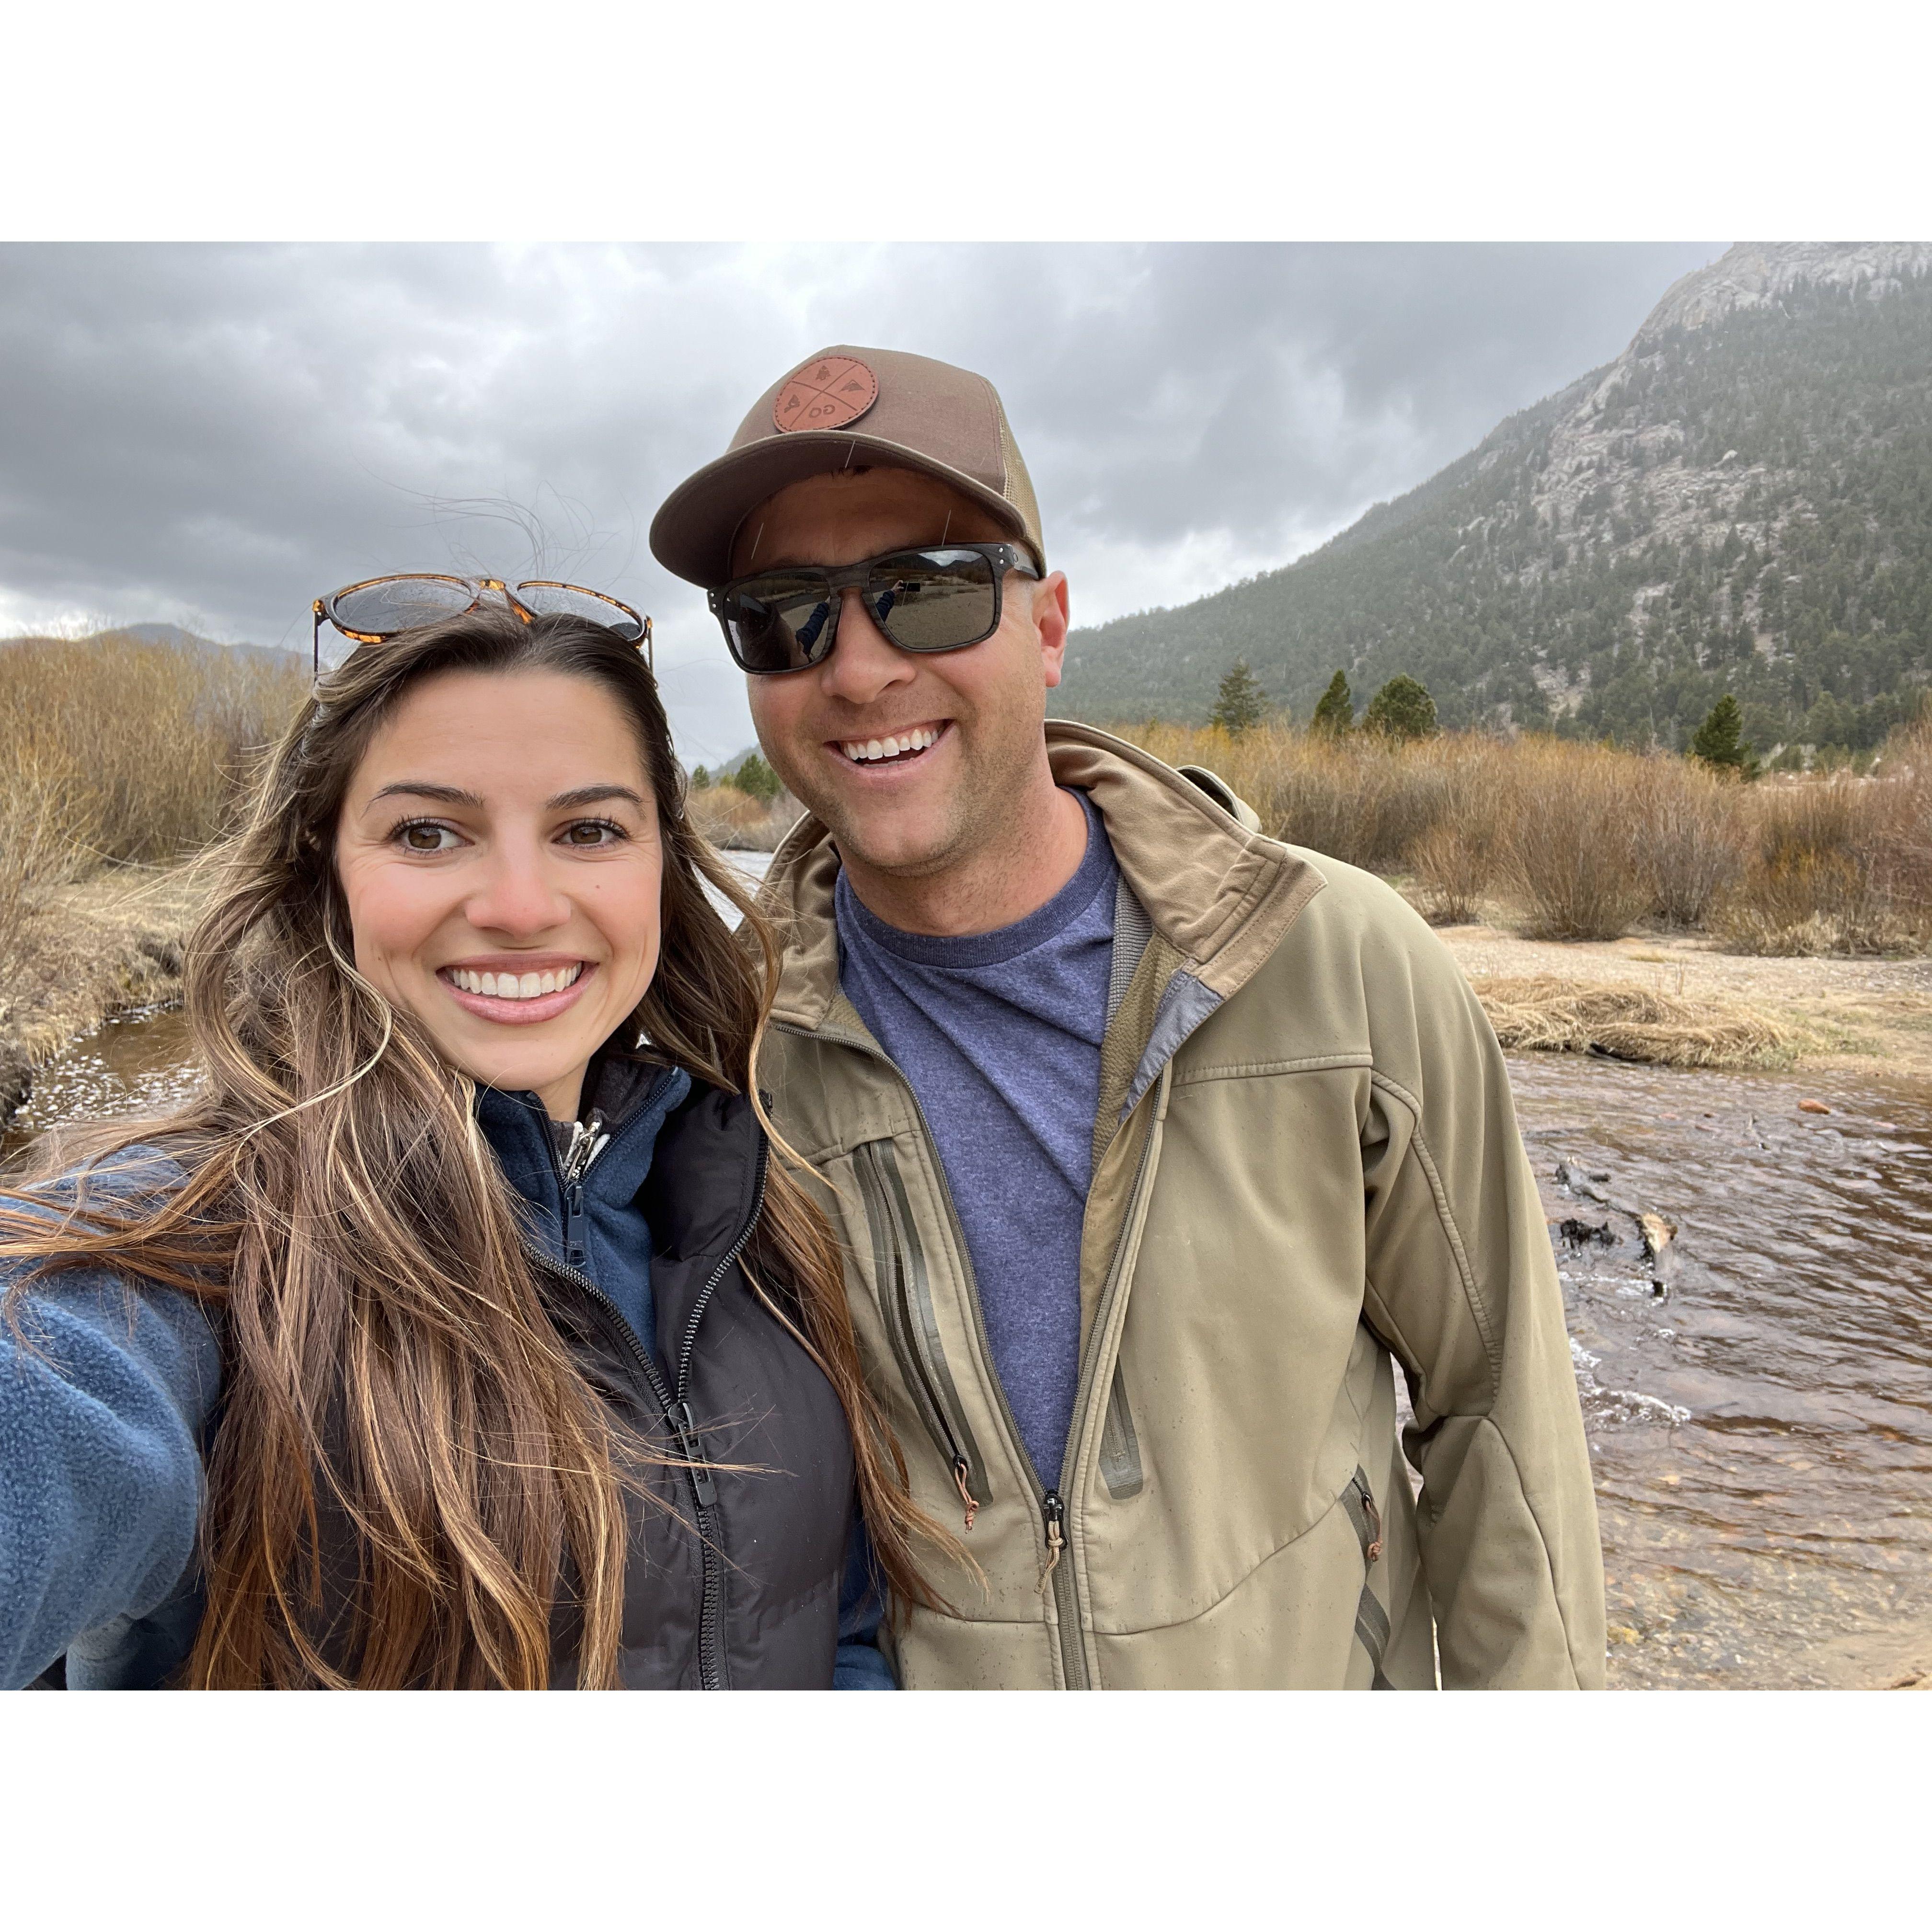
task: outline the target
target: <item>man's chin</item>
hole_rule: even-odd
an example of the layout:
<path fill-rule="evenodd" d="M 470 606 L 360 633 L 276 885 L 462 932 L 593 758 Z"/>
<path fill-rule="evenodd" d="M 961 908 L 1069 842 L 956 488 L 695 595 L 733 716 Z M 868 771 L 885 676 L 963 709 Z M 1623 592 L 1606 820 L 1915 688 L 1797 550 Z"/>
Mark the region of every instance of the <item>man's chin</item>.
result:
<path fill-rule="evenodd" d="M 853 809 L 844 799 L 827 800 L 814 811 L 829 829 L 845 864 L 894 878 L 919 879 L 944 870 L 952 861 L 956 839 L 950 818 L 926 810 L 880 812 Z"/>

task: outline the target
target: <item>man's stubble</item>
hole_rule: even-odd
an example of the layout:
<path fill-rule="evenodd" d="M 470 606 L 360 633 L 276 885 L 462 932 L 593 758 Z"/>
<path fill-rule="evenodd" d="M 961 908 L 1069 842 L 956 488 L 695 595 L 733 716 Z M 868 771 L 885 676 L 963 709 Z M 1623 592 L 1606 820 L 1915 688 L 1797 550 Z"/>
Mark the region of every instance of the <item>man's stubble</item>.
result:
<path fill-rule="evenodd" d="M 953 693 L 952 736 L 956 738 L 960 769 L 939 810 L 938 825 L 909 852 L 866 836 L 866 818 L 832 784 L 818 784 L 806 771 L 786 771 L 790 759 L 766 746 L 766 754 L 801 803 L 826 826 L 844 862 L 894 879 L 922 880 L 936 878 L 1024 840 L 1028 829 L 1011 819 L 1010 800 L 1024 796 L 1043 728 L 1044 706 L 1036 692 L 1023 695 L 1012 716 L 989 730 L 982 711 L 962 712 Z"/>

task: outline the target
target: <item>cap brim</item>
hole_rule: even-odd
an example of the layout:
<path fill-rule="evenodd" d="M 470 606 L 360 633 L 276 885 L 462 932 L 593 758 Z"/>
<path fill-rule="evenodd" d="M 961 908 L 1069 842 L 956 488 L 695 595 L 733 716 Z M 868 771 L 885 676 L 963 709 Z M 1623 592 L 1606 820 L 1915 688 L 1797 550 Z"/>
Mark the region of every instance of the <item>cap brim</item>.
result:
<path fill-rule="evenodd" d="M 656 512 L 649 533 L 650 548 L 661 565 L 680 577 L 709 590 L 730 580 L 734 540 L 748 512 L 779 491 L 808 477 L 862 466 L 895 466 L 933 476 L 985 508 L 1010 536 L 1034 549 L 1018 510 L 1000 494 L 963 472 L 890 440 L 854 430 L 811 430 L 766 438 L 727 454 L 697 472 L 671 493 Z"/>

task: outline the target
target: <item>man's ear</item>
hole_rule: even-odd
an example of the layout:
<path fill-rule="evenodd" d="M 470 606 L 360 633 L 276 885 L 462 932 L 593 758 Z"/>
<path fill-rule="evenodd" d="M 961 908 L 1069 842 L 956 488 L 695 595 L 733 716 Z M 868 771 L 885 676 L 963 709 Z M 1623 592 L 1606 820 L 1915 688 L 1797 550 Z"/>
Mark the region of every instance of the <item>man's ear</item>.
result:
<path fill-rule="evenodd" d="M 1066 640 L 1070 626 L 1069 586 L 1064 573 L 1054 572 L 1034 586 L 1032 593 L 1032 614 L 1040 640 L 1046 688 L 1054 688 L 1062 682 Z"/>

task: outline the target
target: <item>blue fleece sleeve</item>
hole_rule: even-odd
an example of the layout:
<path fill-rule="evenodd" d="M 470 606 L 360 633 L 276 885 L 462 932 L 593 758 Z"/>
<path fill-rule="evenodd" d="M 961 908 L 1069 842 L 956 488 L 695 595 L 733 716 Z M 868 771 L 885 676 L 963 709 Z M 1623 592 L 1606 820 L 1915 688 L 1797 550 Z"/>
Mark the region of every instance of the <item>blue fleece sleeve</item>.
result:
<path fill-rule="evenodd" d="M 220 1390 L 220 1348 L 210 1321 L 193 1299 L 163 1288 L 136 1292 L 114 1275 L 88 1270 L 46 1277 L 19 1302 L 20 1333 L 0 1319 L 0 1688 L 22 1687 L 87 1634 L 148 1616 L 173 1596 L 193 1558 L 202 1494 L 200 1436 Z M 0 1292 L 14 1278 L 0 1269 Z"/>
<path fill-rule="evenodd" d="M 838 1636 L 832 1688 L 836 1690 L 897 1690 L 890 1664 L 877 1643 L 884 1609 L 884 1585 L 879 1577 L 862 1519 L 854 1510 L 839 1610 Z"/>

